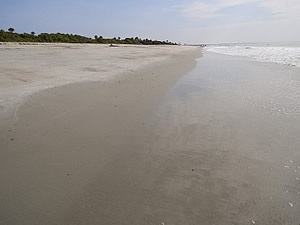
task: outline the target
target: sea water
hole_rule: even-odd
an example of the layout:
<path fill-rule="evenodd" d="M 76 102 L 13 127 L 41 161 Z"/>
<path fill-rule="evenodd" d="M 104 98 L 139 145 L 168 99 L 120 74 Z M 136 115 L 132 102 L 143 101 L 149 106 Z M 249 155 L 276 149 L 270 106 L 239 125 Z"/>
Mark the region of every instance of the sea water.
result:
<path fill-rule="evenodd" d="M 239 56 L 243 57 L 262 62 L 266 62 L 283 64 L 293 66 L 300 67 L 300 42 L 284 42 L 280 43 L 248 43 L 226 44 L 210 45 L 205 49 L 210 52 L 218 53 L 235 56 Z"/>

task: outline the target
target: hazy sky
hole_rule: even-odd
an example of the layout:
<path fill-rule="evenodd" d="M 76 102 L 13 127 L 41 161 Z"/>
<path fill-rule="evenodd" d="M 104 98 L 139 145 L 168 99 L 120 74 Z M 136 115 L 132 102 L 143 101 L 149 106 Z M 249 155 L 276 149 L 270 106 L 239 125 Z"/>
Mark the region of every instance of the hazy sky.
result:
<path fill-rule="evenodd" d="M 209 43 L 232 42 L 265 41 L 300 41 L 300 0 L 181 0 L 151 0 L 145 1 L 137 0 L 15 0 L 0 0 L 0 29 L 6 29 L 13 26 L 17 32 L 51 32 L 76 33 L 92 37 L 96 34 L 106 37 L 139 37 L 173 41 L 185 43 Z"/>

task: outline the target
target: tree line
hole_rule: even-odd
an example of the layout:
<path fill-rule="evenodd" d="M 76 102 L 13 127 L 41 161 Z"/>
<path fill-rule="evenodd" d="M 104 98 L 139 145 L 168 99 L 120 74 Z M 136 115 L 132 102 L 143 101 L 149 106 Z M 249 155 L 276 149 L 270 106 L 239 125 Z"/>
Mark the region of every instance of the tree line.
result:
<path fill-rule="evenodd" d="M 166 41 L 162 41 L 147 39 L 142 39 L 138 37 L 132 38 L 134 37 L 122 39 L 120 37 L 116 38 L 117 37 L 111 38 L 105 38 L 102 36 L 95 35 L 94 38 L 91 38 L 80 35 L 73 34 L 55 33 L 43 33 L 36 35 L 35 32 L 27 33 L 16 33 L 14 28 L 10 28 L 6 31 L 2 29 L 0 31 L 0 42 L 30 42 L 53 43 L 91 43 L 98 44 L 96 43 L 103 44 L 126 44 L 149 45 L 177 45 L 177 43 Z"/>

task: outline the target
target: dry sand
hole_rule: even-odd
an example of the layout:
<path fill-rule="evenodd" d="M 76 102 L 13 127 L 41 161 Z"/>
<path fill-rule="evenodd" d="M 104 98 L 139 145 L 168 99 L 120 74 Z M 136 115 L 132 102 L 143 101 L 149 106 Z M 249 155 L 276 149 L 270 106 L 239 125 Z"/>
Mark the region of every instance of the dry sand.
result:
<path fill-rule="evenodd" d="M 151 213 L 141 206 L 157 193 L 156 178 L 148 172 L 153 166 L 148 155 L 152 138 L 153 112 L 160 101 L 178 79 L 194 67 L 196 57 L 200 56 L 201 50 L 194 47 L 144 47 L 140 46 L 113 48 L 104 46 L 74 45 L 16 46 L 1 48 L 1 94 L 3 106 L 9 109 L 2 111 L 0 135 L 1 150 L 0 154 L 0 178 L 1 182 L 0 193 L 0 220 L 1 224 L 132 224 L 132 221 L 146 223 L 143 213 Z M 83 80 L 103 80 L 98 82 L 77 83 Z M 51 86 L 58 86 L 35 93 L 38 90 L 44 89 Z M 59 85 L 76 81 L 76 83 L 65 86 Z M 21 98 L 25 92 L 26 99 Z"/>
<path fill-rule="evenodd" d="M 18 43 L 0 43 L 0 112 L 12 110 L 25 98 L 34 93 L 41 90 L 66 84 L 87 81 L 102 81 L 114 79 L 117 74 L 129 72 L 134 72 L 138 69 L 156 62 L 161 62 L 175 55 L 195 49 L 195 47 L 181 46 L 143 46 L 121 45 L 112 48 L 107 45 L 79 44 L 52 44 Z"/>

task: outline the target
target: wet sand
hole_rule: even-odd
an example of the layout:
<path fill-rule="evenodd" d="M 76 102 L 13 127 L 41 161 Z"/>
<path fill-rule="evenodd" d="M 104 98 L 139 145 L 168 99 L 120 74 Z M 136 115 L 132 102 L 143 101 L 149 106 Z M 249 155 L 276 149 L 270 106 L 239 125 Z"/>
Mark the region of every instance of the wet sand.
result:
<path fill-rule="evenodd" d="M 90 82 L 54 88 L 34 95 L 19 108 L 16 122 L 2 121 L 0 130 L 1 144 L 0 170 L 1 188 L 0 217 L 3 224 L 175 224 L 227 225 L 232 224 L 298 224 L 300 220 L 300 161 L 300 107 L 299 100 L 300 86 L 299 69 L 281 65 L 253 62 L 238 58 L 205 52 L 203 57 L 197 59 L 195 69 L 194 54 L 179 56 L 157 66 L 145 67 L 136 73 L 129 73 L 107 82 Z"/>
<path fill-rule="evenodd" d="M 157 136 L 151 148 L 158 158 L 163 158 L 158 169 L 167 173 L 162 173 L 163 193 L 160 198 L 162 211 L 160 215 L 165 224 L 262 224 L 266 225 L 283 224 L 299 224 L 300 218 L 300 153 L 299 149 L 300 143 L 300 69 L 281 65 L 255 62 L 244 59 L 210 53 L 205 52 L 203 57 L 197 60 L 197 67 L 189 74 L 181 79 L 176 86 L 165 99 L 157 112 L 157 124 L 152 132 Z"/>

